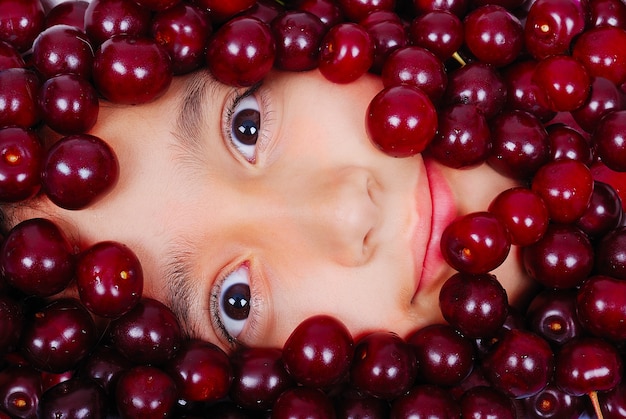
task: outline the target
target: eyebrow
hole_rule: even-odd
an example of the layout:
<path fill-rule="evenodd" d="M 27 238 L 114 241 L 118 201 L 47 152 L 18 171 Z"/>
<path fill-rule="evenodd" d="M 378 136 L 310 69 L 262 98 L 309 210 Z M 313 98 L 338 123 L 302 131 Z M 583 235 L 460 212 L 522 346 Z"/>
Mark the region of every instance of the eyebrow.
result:
<path fill-rule="evenodd" d="M 167 259 L 164 275 L 167 292 L 167 304 L 177 317 L 185 334 L 189 336 L 197 335 L 197 331 L 190 321 L 190 308 L 192 304 L 194 291 L 192 289 L 190 280 L 191 276 L 190 262 L 192 255 L 189 244 L 184 244 L 179 241 L 172 245 L 167 253 L 170 255 Z"/>

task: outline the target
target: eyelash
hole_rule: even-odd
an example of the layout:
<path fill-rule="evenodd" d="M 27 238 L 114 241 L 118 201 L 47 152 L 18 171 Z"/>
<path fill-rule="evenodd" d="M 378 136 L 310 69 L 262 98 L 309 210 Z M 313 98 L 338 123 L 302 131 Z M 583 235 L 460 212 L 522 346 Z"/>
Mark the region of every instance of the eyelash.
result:
<path fill-rule="evenodd" d="M 231 134 L 231 126 L 235 110 L 242 100 L 252 95 L 258 95 L 257 100 L 260 106 L 260 113 L 261 129 L 259 135 L 259 139 L 256 145 L 257 149 L 263 149 L 268 137 L 266 131 L 266 127 L 270 122 L 270 113 L 268 110 L 267 99 L 261 88 L 263 83 L 259 82 L 243 91 L 236 91 L 234 95 L 229 101 L 225 109 L 225 113 L 223 131 L 232 149 L 240 156 Z M 256 158 L 251 161 L 244 157 L 245 160 L 252 164 L 256 163 Z"/>
<path fill-rule="evenodd" d="M 210 317 L 214 327 L 225 341 L 234 349 L 245 346 L 240 340 L 230 335 L 226 329 L 220 316 L 219 303 L 219 297 L 222 290 L 222 286 L 227 278 L 236 270 L 243 265 L 247 266 L 250 272 L 249 262 L 244 262 L 233 267 L 233 268 L 219 275 L 211 289 L 209 309 L 210 311 Z M 256 295 L 252 277 L 254 275 L 250 275 L 251 303 L 250 313 L 248 318 L 246 328 L 252 330 L 247 334 L 251 335 L 256 329 L 257 310 L 255 308 Z"/>

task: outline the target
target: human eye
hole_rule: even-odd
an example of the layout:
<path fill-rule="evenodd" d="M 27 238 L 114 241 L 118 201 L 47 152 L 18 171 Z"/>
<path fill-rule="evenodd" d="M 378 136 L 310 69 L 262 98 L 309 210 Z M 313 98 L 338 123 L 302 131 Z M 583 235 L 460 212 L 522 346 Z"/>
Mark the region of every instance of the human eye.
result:
<path fill-rule="evenodd" d="M 227 137 L 232 145 L 245 159 L 251 163 L 256 162 L 257 152 L 257 143 L 260 139 L 261 133 L 261 121 L 262 117 L 260 104 L 255 93 L 258 88 L 257 85 L 235 96 L 231 103 L 227 107 L 226 111 L 225 126 L 224 130 Z"/>
<path fill-rule="evenodd" d="M 229 343 L 235 343 L 242 333 L 246 325 L 251 314 L 251 292 L 249 267 L 244 263 L 217 281 L 211 295 L 211 315 L 216 327 L 222 334 Z"/>

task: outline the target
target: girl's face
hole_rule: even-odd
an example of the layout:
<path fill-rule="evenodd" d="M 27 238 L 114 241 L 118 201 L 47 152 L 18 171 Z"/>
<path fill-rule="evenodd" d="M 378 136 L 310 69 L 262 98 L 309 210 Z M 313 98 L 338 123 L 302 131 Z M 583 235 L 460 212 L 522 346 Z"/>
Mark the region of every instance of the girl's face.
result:
<path fill-rule="evenodd" d="M 120 162 L 120 181 L 109 195 L 83 211 L 64 211 L 45 201 L 22 216 L 46 216 L 54 219 L 84 247 L 103 240 L 118 240 L 133 249 L 143 264 L 145 280 L 144 295 L 164 301 L 177 313 L 188 333 L 228 348 L 236 342 L 254 346 L 281 346 L 296 325 L 313 314 L 326 313 L 341 319 L 356 336 L 377 329 L 392 330 L 403 336 L 424 325 L 442 320 L 438 305 L 438 289 L 453 272 L 440 257 L 439 238 L 444 228 L 456 215 L 486 209 L 493 196 L 515 184 L 485 166 L 463 171 L 449 169 L 419 156 L 402 159 L 390 158 L 371 145 L 364 127 L 366 107 L 382 86 L 377 78 L 368 76 L 348 85 L 333 85 L 315 71 L 301 74 L 274 73 L 254 89 L 238 89 L 218 84 L 203 72 L 176 79 L 167 94 L 153 103 L 134 107 L 102 106 L 97 126 L 92 133 L 110 143 Z M 514 248 L 508 260 L 496 272 L 514 302 L 527 286 Z"/>

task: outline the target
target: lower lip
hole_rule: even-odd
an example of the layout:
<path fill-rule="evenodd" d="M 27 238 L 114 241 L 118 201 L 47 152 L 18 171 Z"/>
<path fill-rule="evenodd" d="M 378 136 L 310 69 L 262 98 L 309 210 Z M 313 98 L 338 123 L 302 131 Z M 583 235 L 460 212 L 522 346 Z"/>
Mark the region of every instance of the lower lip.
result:
<path fill-rule="evenodd" d="M 440 247 L 440 239 L 444 230 L 457 215 L 457 211 L 452 192 L 446 179 L 437 164 L 428 159 L 424 159 L 425 166 L 430 190 L 432 207 L 431 230 L 427 245 L 424 261 L 416 290 L 412 300 L 414 300 L 421 289 L 428 288 L 438 280 L 447 265 L 442 255 Z"/>

